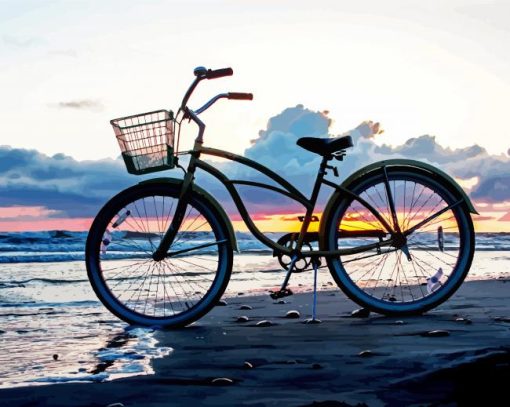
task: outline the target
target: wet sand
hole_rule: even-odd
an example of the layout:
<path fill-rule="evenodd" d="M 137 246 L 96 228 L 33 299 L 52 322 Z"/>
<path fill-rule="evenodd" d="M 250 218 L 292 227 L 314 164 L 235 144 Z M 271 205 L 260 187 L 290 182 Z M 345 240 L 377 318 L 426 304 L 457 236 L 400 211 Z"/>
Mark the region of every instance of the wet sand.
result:
<path fill-rule="evenodd" d="M 250 406 L 363 405 L 373 406 L 394 405 L 507 405 L 507 388 L 510 375 L 510 280 L 467 281 L 452 299 L 435 310 L 419 317 L 391 318 L 373 314 L 366 318 L 356 318 L 349 316 L 357 307 L 337 289 L 323 288 L 319 295 L 318 316 L 323 323 L 311 325 L 302 322 L 310 317 L 312 298 L 311 293 L 302 293 L 285 298 L 286 303 L 280 305 L 267 296 L 251 296 L 239 295 L 226 299 L 229 305 L 219 306 L 192 326 L 176 331 L 163 331 L 156 333 L 161 346 L 173 347 L 174 351 L 166 357 L 152 361 L 155 375 L 138 376 L 101 383 L 71 383 L 0 390 L 1 405 L 10 406 L 107 406 L 113 403 L 121 403 L 125 406 L 206 406 L 244 405 Z M 296 319 L 285 318 L 286 312 L 296 309 L 301 315 Z M 259 321 L 271 321 L 271 326 L 256 326 Z M 244 322 L 236 322 L 241 315 L 249 319 Z M 253 309 L 239 309 L 246 304 Z M 498 396 L 505 396 L 501 402 L 496 401 Z"/>

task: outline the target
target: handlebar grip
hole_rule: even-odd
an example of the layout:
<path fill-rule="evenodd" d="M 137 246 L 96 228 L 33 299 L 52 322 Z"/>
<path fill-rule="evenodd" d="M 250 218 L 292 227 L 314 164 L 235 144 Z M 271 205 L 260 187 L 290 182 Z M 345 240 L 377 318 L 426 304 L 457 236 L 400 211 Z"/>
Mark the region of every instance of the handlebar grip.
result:
<path fill-rule="evenodd" d="M 223 68 L 221 69 L 213 70 L 209 69 L 204 76 L 208 79 L 213 79 L 222 77 L 226 76 L 230 76 L 234 74 L 232 68 Z"/>
<path fill-rule="evenodd" d="M 228 99 L 243 100 L 253 100 L 253 94 L 251 93 L 245 93 L 233 92 L 229 92 L 228 95 Z"/>

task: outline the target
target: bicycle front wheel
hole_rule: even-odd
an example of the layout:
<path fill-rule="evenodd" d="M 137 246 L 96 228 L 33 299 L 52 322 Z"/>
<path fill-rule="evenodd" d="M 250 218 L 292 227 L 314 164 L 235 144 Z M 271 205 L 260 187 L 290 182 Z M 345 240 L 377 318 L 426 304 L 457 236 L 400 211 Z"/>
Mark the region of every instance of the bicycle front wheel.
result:
<path fill-rule="evenodd" d="M 200 318 L 214 306 L 223 293 L 228 283 L 232 268 L 233 252 L 227 226 L 224 219 L 204 195 L 193 192 L 189 201 L 182 224 L 168 252 L 169 256 L 160 261 L 154 260 L 152 256 L 171 222 L 178 202 L 179 186 L 167 183 L 148 183 L 132 187 L 118 194 L 103 207 L 94 220 L 87 239 L 86 252 L 86 265 L 90 282 L 99 299 L 115 315 L 129 323 L 170 328 L 185 326 Z"/>
<path fill-rule="evenodd" d="M 463 281 L 470 267 L 474 251 L 474 233 L 472 221 L 467 209 L 452 192 L 446 182 L 418 169 L 387 167 L 388 184 L 382 170 L 367 175 L 352 183 L 350 190 L 371 205 L 390 225 L 394 224 L 389 196 L 393 199 L 397 221 L 402 232 L 413 231 L 406 237 L 406 245 L 398 244 L 376 248 L 366 252 L 329 258 L 328 265 L 333 277 L 342 290 L 355 302 L 374 311 L 388 315 L 405 315 L 422 313 L 442 303 L 454 293 Z M 379 219 L 355 198 L 339 197 L 326 222 L 325 245 L 327 250 L 357 247 L 386 240 L 391 237 Z"/>

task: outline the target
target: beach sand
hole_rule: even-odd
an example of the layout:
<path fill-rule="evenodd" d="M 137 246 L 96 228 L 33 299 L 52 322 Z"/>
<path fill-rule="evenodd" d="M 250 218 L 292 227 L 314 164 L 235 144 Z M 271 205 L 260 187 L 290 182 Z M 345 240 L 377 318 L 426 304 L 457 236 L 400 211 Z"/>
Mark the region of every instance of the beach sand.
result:
<path fill-rule="evenodd" d="M 507 388 L 510 375 L 510 280 L 467 281 L 452 298 L 437 309 L 422 316 L 401 318 L 385 317 L 373 313 L 367 318 L 350 317 L 351 312 L 359 308 L 334 287 L 322 287 L 318 301 L 318 315 L 322 324 L 303 324 L 311 313 L 312 295 L 308 292 L 287 297 L 284 304 L 279 304 L 266 295 L 256 296 L 237 295 L 226 299 L 229 305 L 216 307 L 210 313 L 192 326 L 177 331 L 161 331 L 156 334 L 161 346 L 173 347 L 174 351 L 164 358 L 153 360 L 154 375 L 137 376 L 101 383 L 71 383 L 17 388 L 0 390 L 0 404 L 7 406 L 104 406 L 119 402 L 126 406 L 218 406 L 233 405 L 264 406 L 431 405 L 508 405 Z M 285 318 L 286 312 L 296 309 L 301 315 L 296 319 Z M 272 321 L 270 326 L 256 326 L 262 320 Z M 248 316 L 247 322 L 236 322 L 239 316 Z M 241 305 L 249 305 L 253 309 L 241 310 Z M 501 402 L 496 402 L 498 396 L 505 396 Z"/>

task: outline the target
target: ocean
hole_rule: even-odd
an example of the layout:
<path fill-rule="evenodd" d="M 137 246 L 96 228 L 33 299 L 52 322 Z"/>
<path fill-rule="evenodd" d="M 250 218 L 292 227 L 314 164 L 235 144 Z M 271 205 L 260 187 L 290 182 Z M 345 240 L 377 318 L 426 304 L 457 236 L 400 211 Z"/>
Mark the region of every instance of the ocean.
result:
<path fill-rule="evenodd" d="M 97 299 L 88 282 L 84 261 L 85 232 L 50 231 L 39 232 L 0 233 L 0 388 L 72 381 L 101 381 L 152 372 L 151 360 L 170 354 L 174 350 L 158 346 L 154 329 L 129 326 L 109 313 Z M 235 255 L 234 270 L 225 297 L 261 293 L 282 283 L 284 272 L 269 250 L 249 234 L 237 233 L 240 254 Z M 493 279 L 510 277 L 508 266 L 510 258 L 510 233 L 478 233 L 475 256 L 468 279 Z M 291 286 L 300 286 L 302 291 L 311 290 L 313 273 L 307 272 L 292 275 Z M 332 288 L 332 278 L 324 267 L 319 274 L 320 287 Z M 119 259 L 134 256 L 136 252 L 118 252 Z M 269 236 L 276 241 L 282 234 L 275 233 Z"/>

